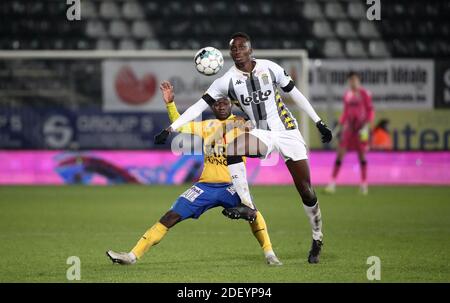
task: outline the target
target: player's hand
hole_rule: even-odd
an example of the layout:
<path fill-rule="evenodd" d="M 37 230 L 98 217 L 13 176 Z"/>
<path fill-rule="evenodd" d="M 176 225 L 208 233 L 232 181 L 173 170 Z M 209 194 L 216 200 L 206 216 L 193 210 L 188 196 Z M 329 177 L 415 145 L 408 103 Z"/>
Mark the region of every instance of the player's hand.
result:
<path fill-rule="evenodd" d="M 167 104 L 168 104 L 174 101 L 174 96 L 173 87 L 169 81 L 163 81 L 160 85 L 160 89 L 162 93 L 164 102 Z"/>
<path fill-rule="evenodd" d="M 322 143 L 327 143 L 331 141 L 333 136 L 332 133 L 332 132 L 325 123 L 321 120 L 316 123 L 316 126 L 321 134 L 322 135 L 321 138 Z"/>
<path fill-rule="evenodd" d="M 172 130 L 170 127 L 168 128 L 163 130 L 158 134 L 154 137 L 154 144 L 158 145 L 165 144 L 166 141 Z"/>

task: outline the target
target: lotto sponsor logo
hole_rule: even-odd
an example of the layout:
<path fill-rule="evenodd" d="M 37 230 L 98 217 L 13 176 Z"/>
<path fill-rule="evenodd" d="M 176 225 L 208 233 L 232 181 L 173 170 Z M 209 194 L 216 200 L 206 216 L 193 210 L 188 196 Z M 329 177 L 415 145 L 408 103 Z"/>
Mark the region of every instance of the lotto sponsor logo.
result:
<path fill-rule="evenodd" d="M 240 96 L 241 102 L 243 105 L 250 105 L 253 101 L 253 103 L 258 104 L 267 100 L 270 95 L 272 91 L 270 90 L 263 92 L 261 90 L 257 90 L 257 91 L 252 92 L 252 95 L 244 98 L 244 95 L 241 94 Z"/>

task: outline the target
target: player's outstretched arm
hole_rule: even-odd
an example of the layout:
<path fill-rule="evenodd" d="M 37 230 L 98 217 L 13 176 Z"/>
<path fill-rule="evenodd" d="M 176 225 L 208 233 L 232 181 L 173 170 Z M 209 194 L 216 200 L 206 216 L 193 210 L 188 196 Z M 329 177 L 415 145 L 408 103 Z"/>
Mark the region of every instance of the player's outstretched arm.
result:
<path fill-rule="evenodd" d="M 185 124 L 193 120 L 209 107 L 209 106 L 203 98 L 202 98 L 195 103 L 191 106 L 175 121 L 171 124 L 168 130 L 171 131 L 179 128 Z"/>
<path fill-rule="evenodd" d="M 321 119 L 317 114 L 316 112 L 310 103 L 304 95 L 294 86 L 288 93 L 288 94 L 296 104 L 299 107 L 308 114 L 308 115 L 314 122 L 315 123 L 319 122 Z"/>
<path fill-rule="evenodd" d="M 177 120 L 180 116 L 175 103 L 175 99 L 174 90 L 172 84 L 168 81 L 163 81 L 160 86 L 160 90 L 161 90 L 168 114 L 170 122 L 172 123 Z M 175 131 L 183 133 L 191 134 L 195 134 L 201 136 L 202 132 L 202 122 L 189 122 Z"/>
<path fill-rule="evenodd" d="M 313 120 L 322 136 L 322 142 L 327 143 L 331 141 L 332 137 L 332 132 L 316 113 L 314 109 L 310 103 L 302 93 L 294 86 L 293 86 L 291 90 L 287 93 L 297 105 L 299 107 L 308 114 L 309 117 Z"/>
<path fill-rule="evenodd" d="M 160 133 L 155 136 L 154 141 L 155 144 L 164 144 L 166 141 L 170 133 L 171 132 L 181 127 L 187 123 L 193 120 L 209 107 L 209 106 L 204 99 L 200 99 L 186 110 L 183 114 L 166 129 L 162 130 Z"/>

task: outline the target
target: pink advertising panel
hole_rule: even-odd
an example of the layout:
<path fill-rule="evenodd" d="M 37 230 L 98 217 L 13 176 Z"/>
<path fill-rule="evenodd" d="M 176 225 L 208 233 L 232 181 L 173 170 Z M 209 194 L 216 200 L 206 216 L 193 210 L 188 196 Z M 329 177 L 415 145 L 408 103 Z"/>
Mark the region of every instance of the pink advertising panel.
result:
<path fill-rule="evenodd" d="M 148 184 L 176 184 L 195 181 L 201 172 L 202 164 L 202 156 L 177 156 L 168 151 L 93 151 L 76 153 L 63 151 L 0 151 L 0 184 L 57 184 L 116 184 L 125 183 Z M 370 184 L 413 184 L 450 185 L 450 152 L 374 152 L 368 154 L 368 180 Z M 247 159 L 248 178 L 252 184 L 289 184 L 293 182 L 282 160 L 277 156 L 270 161 L 262 162 L 257 159 Z M 326 184 L 329 180 L 335 157 L 335 152 L 313 152 L 310 155 L 312 182 L 316 184 Z M 358 184 L 360 175 L 358 160 L 355 154 L 350 153 L 344 160 L 337 182 L 345 185 Z"/>

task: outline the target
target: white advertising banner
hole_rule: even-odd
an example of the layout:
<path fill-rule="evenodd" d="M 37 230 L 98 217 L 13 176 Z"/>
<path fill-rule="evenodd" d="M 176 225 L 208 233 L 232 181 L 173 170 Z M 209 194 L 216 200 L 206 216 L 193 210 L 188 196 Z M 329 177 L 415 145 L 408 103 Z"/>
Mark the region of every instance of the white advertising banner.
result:
<path fill-rule="evenodd" d="M 211 76 L 206 76 L 197 72 L 194 66 L 193 60 L 187 59 L 173 59 L 153 60 L 105 60 L 102 65 L 103 73 L 103 110 L 109 112 L 127 112 L 164 111 L 166 110 L 159 87 L 159 84 L 164 80 L 168 80 L 173 84 L 175 92 L 175 100 L 179 109 L 185 109 L 198 100 L 212 83 L 217 78 L 224 74 L 231 66 L 230 59 L 226 60 L 225 65 L 218 74 Z M 301 65 L 300 60 L 284 59 L 280 63 L 286 70 L 295 79 L 297 75 L 301 75 L 299 70 Z"/>
<path fill-rule="evenodd" d="M 342 97 L 347 87 L 347 75 L 350 71 L 354 71 L 360 74 L 363 86 L 372 92 L 374 105 L 378 108 L 391 108 L 428 109 L 433 108 L 434 88 L 434 62 L 431 60 L 400 59 L 382 60 L 335 60 L 329 59 L 321 60 L 310 60 L 309 69 L 310 69 L 309 78 L 309 92 L 311 101 L 315 107 L 324 108 L 328 105 L 339 108 L 342 104 Z"/>
<path fill-rule="evenodd" d="M 320 109 L 331 108 L 340 108 L 342 104 L 342 97 L 347 87 L 347 75 L 349 71 L 358 72 L 361 76 L 363 85 L 372 92 L 374 105 L 380 109 L 385 108 L 400 109 L 404 108 L 413 109 L 433 109 L 434 89 L 434 62 L 430 60 L 399 59 L 381 60 L 311 59 L 309 63 L 309 83 L 308 92 L 309 98 L 314 107 Z M 105 60 L 102 67 L 103 71 L 103 111 L 136 112 L 165 111 L 165 106 L 159 88 L 161 81 L 168 80 L 174 85 L 176 102 L 180 110 L 185 109 L 198 100 L 214 80 L 224 74 L 231 65 L 230 59 L 226 60 L 223 68 L 218 74 L 211 76 L 202 75 L 195 70 L 192 60 L 188 59 L 169 59 L 153 60 Z M 278 61 L 292 77 L 296 81 L 302 75 L 300 60 L 285 59 Z"/>

